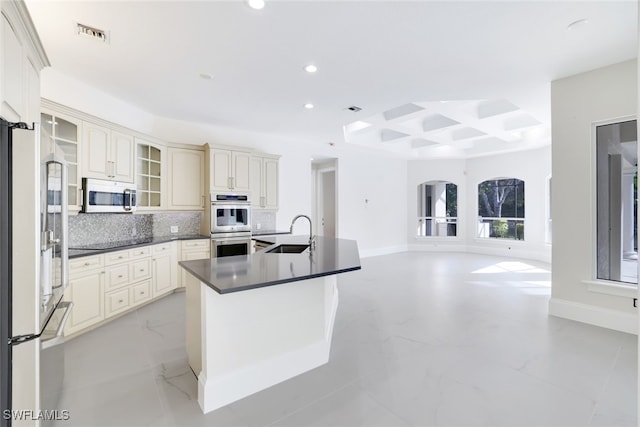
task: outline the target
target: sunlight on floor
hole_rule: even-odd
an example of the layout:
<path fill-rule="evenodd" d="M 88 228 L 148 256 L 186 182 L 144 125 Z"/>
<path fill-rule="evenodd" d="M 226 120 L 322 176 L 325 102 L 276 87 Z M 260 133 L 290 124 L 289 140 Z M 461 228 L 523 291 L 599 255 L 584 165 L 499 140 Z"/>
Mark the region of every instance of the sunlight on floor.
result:
<path fill-rule="evenodd" d="M 503 262 L 500 262 L 493 265 L 476 270 L 471 273 L 486 274 L 503 273 L 507 272 L 530 273 L 550 273 L 550 271 L 521 262 L 517 261 L 507 261 Z"/>

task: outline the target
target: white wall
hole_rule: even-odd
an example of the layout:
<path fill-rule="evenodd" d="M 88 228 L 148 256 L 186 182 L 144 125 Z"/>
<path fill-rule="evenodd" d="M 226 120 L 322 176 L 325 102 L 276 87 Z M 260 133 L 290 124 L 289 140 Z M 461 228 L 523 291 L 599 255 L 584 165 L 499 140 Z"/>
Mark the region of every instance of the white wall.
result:
<path fill-rule="evenodd" d="M 288 229 L 292 218 L 298 214 L 312 215 L 312 187 L 311 158 L 338 158 L 338 225 L 339 237 L 357 240 L 363 256 L 406 250 L 406 225 L 403 220 L 406 215 L 406 161 L 343 143 L 334 146 L 324 143 L 287 139 L 277 135 L 251 132 L 207 124 L 154 116 L 124 101 L 50 68 L 43 73 L 42 84 L 42 97 L 150 135 L 164 141 L 197 144 L 209 143 L 249 147 L 263 152 L 281 155 L 280 164 L 280 208 L 277 214 L 277 229 Z M 308 232 L 308 226 L 301 220 L 294 229 L 295 234 L 304 234 Z M 369 203 L 365 206 L 364 199 L 370 199 Z"/>
<path fill-rule="evenodd" d="M 553 284 L 550 314 L 629 332 L 637 331 L 636 310 L 632 306 L 632 298 L 636 296 L 636 288 L 610 286 L 590 283 L 595 277 L 595 151 L 592 131 L 594 122 L 636 116 L 637 82 L 636 60 L 617 64 L 552 82 L 553 198 Z"/>
<path fill-rule="evenodd" d="M 417 160 L 409 162 L 408 173 L 408 189 L 409 193 L 407 219 L 408 225 L 407 236 L 411 250 L 447 250 L 466 251 L 534 259 L 551 262 L 551 246 L 545 242 L 547 195 L 546 185 L 548 177 L 551 173 L 551 147 L 545 147 L 540 149 L 468 159 L 444 160 Z M 476 237 L 477 233 L 478 202 L 477 187 L 479 183 L 495 177 L 516 178 L 525 181 L 525 241 L 495 239 L 481 239 Z M 417 210 L 417 196 L 416 189 L 419 184 L 430 180 L 445 180 L 458 184 L 458 236 L 454 238 L 416 238 L 415 233 Z"/>
<path fill-rule="evenodd" d="M 407 198 L 406 184 L 407 180 L 407 160 L 393 159 L 378 153 L 366 155 L 356 152 L 349 152 L 338 159 L 338 199 L 339 231 L 340 237 L 358 240 L 362 255 L 371 256 L 407 250 L 406 234 L 407 226 L 406 220 Z"/>

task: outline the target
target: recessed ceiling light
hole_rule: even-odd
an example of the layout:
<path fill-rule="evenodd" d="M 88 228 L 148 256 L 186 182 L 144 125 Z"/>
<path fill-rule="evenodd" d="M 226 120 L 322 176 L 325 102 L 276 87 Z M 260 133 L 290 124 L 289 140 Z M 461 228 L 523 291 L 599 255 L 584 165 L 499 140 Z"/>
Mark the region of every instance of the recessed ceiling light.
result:
<path fill-rule="evenodd" d="M 209 80 L 213 79 L 213 75 L 208 73 L 201 73 L 200 76 L 202 79 Z"/>
<path fill-rule="evenodd" d="M 247 2 L 250 7 L 257 10 L 263 9 L 265 6 L 265 1 L 263 0 L 248 0 L 248 2 Z"/>
<path fill-rule="evenodd" d="M 304 103 L 304 108 L 307 109 L 313 109 L 314 107 L 315 106 L 311 103 L 306 103 L 305 105 Z"/>
<path fill-rule="evenodd" d="M 574 30 L 578 28 L 582 27 L 589 23 L 590 22 L 586 19 L 580 19 L 571 23 L 567 26 L 567 30 Z"/>
<path fill-rule="evenodd" d="M 318 69 L 316 68 L 318 67 L 313 64 L 309 64 L 304 67 L 304 70 L 309 73 L 313 73 L 317 72 Z"/>

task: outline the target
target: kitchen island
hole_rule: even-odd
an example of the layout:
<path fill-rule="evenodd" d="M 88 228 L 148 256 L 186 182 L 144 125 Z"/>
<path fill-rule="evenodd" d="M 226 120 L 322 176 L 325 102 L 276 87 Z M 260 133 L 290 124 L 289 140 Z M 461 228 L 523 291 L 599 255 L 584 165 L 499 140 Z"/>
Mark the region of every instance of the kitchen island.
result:
<path fill-rule="evenodd" d="M 315 250 L 307 248 L 302 253 L 280 253 L 271 251 L 296 249 L 294 245 L 308 245 L 308 236 L 273 236 L 274 245 L 251 255 L 216 258 L 179 262 L 182 267 L 200 281 L 186 286 L 186 307 L 187 349 L 190 366 L 198 378 L 198 399 L 201 409 L 206 413 L 326 363 L 329 358 L 330 346 L 338 300 L 336 274 L 361 269 L 357 243 L 351 240 L 317 237 Z"/>

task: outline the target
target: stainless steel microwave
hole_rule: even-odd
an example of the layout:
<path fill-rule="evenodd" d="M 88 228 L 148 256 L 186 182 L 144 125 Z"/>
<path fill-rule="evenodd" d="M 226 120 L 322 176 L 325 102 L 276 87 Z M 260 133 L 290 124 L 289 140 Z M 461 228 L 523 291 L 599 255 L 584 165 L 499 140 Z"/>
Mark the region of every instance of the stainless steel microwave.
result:
<path fill-rule="evenodd" d="M 136 187 L 134 183 L 121 182 L 88 178 L 82 178 L 83 204 L 82 212 L 89 213 L 130 213 L 136 211 Z"/>

